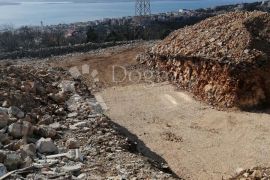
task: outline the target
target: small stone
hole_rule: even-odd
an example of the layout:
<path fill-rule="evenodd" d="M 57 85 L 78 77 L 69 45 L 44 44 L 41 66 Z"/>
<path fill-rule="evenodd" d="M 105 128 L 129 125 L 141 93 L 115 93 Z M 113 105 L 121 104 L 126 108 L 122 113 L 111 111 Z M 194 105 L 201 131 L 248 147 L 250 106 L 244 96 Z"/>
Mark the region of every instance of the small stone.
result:
<path fill-rule="evenodd" d="M 0 163 L 0 177 L 1 177 L 7 173 L 7 170 L 4 164 Z"/>
<path fill-rule="evenodd" d="M 35 144 L 31 143 L 32 144 L 23 145 L 21 149 L 29 156 L 32 158 L 35 158 L 36 156 L 36 148 Z"/>
<path fill-rule="evenodd" d="M 74 126 L 78 128 L 81 128 L 89 126 L 88 125 L 88 123 L 86 122 L 79 122 L 73 125 Z"/>
<path fill-rule="evenodd" d="M 237 168 L 236 170 L 236 174 L 239 174 L 245 169 L 241 168 Z"/>
<path fill-rule="evenodd" d="M 26 121 L 22 121 L 24 122 L 19 122 L 11 124 L 8 128 L 8 130 L 9 134 L 15 138 L 21 138 L 25 136 L 29 136 L 33 134 L 33 129 L 31 123 L 30 123 Z"/>
<path fill-rule="evenodd" d="M 57 109 L 54 113 L 57 115 L 62 116 L 66 115 L 66 110 L 65 112 L 64 108 L 61 108 Z"/>
<path fill-rule="evenodd" d="M 213 42 L 217 39 L 213 38 L 212 38 L 208 41 Z"/>
<path fill-rule="evenodd" d="M 256 179 L 261 179 L 263 175 L 262 176 L 262 172 L 258 170 L 254 170 L 254 171 L 251 176 L 252 177 Z"/>
<path fill-rule="evenodd" d="M 74 113 L 69 113 L 68 116 L 68 118 L 70 118 L 78 116 L 78 113 L 76 112 L 72 112 Z"/>
<path fill-rule="evenodd" d="M 7 126 L 9 119 L 8 115 L 6 114 L 8 113 L 0 112 L 0 129 L 1 129 Z"/>
<path fill-rule="evenodd" d="M 57 134 L 56 130 L 48 126 L 42 125 L 38 128 L 38 129 L 36 133 L 38 135 L 45 138 L 54 138 Z"/>
<path fill-rule="evenodd" d="M 19 150 L 21 146 L 25 143 L 23 139 L 22 139 L 18 141 L 14 141 L 4 146 L 5 149 L 9 149 L 10 150 L 15 151 Z"/>
<path fill-rule="evenodd" d="M 61 124 L 58 122 L 56 122 L 51 124 L 48 126 L 54 129 L 57 130 L 61 128 Z"/>
<path fill-rule="evenodd" d="M 57 147 L 54 143 L 51 138 L 43 138 L 39 139 L 36 143 L 36 147 L 38 152 L 47 154 L 51 154 L 56 153 L 58 152 L 58 148 Z"/>
<path fill-rule="evenodd" d="M 33 163 L 33 161 L 31 157 L 27 156 L 28 157 L 24 158 L 24 160 L 22 164 L 22 168 L 30 167 Z"/>
<path fill-rule="evenodd" d="M 61 87 L 61 92 L 65 93 L 68 92 L 75 92 L 75 82 L 73 81 L 62 81 L 59 85 L 60 89 Z"/>
<path fill-rule="evenodd" d="M 66 98 L 65 93 L 60 92 L 56 94 L 51 93 L 50 95 L 49 93 L 49 98 L 56 102 L 57 103 L 63 103 L 64 102 Z"/>
<path fill-rule="evenodd" d="M 243 175 L 246 179 L 249 175 L 249 173 L 244 173 Z"/>
<path fill-rule="evenodd" d="M 5 160 L 7 156 L 7 151 L 1 150 L 0 151 L 0 163 L 3 163 Z"/>
<path fill-rule="evenodd" d="M 6 108 L 0 107 L 0 113 L 8 113 L 8 109 Z"/>
<path fill-rule="evenodd" d="M 80 174 L 77 178 L 80 179 L 87 179 L 87 174 L 85 173 Z"/>
<path fill-rule="evenodd" d="M 62 167 L 61 169 L 66 172 L 77 172 L 81 170 L 82 166 L 81 162 L 80 164 L 72 165 L 67 165 Z"/>
<path fill-rule="evenodd" d="M 54 122 L 54 121 L 53 117 L 47 114 L 45 115 L 41 118 L 41 119 L 38 124 L 43 124 L 48 125 Z"/>
<path fill-rule="evenodd" d="M 223 44 L 223 42 L 218 42 L 217 45 L 222 46 Z"/>
<path fill-rule="evenodd" d="M 2 104 L 3 105 L 1 106 L 6 108 L 10 106 L 10 103 L 8 101 L 4 101 Z"/>
<path fill-rule="evenodd" d="M 15 106 L 11 106 L 8 110 L 8 114 L 11 116 L 13 116 L 19 118 L 19 119 L 23 118 L 25 114 L 24 113 L 24 112 L 19 109 L 19 108 Z"/>
<path fill-rule="evenodd" d="M 23 162 L 21 155 L 17 153 L 10 153 L 9 155 L 8 153 L 4 162 L 4 164 L 7 168 L 10 171 L 18 169 Z"/>
<path fill-rule="evenodd" d="M 70 149 L 76 149 L 80 147 L 78 140 L 75 139 L 75 138 L 71 138 L 67 140 L 66 143 L 66 147 Z"/>
<path fill-rule="evenodd" d="M 245 49 L 244 52 L 246 54 L 247 54 L 251 51 L 249 49 Z"/>

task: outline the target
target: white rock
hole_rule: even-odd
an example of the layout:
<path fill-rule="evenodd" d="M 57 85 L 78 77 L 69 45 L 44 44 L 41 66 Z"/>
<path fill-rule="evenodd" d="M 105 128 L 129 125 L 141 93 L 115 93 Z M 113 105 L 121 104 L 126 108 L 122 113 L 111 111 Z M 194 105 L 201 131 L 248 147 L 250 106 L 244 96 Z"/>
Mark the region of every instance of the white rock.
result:
<path fill-rule="evenodd" d="M 68 116 L 70 118 L 78 116 L 78 113 L 76 112 L 72 112 L 74 113 L 69 113 Z"/>
<path fill-rule="evenodd" d="M 71 165 L 67 165 L 62 167 L 62 170 L 66 172 L 73 172 L 80 171 L 82 167 L 82 165 L 80 162 L 79 164 Z"/>
<path fill-rule="evenodd" d="M 86 179 L 87 178 L 87 174 L 85 173 L 80 174 L 77 178 L 80 179 Z"/>
<path fill-rule="evenodd" d="M 236 170 L 236 174 L 239 174 L 245 169 L 241 168 L 237 168 Z"/>

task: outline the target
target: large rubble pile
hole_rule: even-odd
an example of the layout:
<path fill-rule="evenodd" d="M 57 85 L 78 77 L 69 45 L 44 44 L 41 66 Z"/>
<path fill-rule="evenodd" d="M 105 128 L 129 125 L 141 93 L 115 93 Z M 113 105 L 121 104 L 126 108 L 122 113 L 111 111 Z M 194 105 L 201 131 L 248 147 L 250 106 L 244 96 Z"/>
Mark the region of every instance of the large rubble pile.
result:
<path fill-rule="evenodd" d="M 102 114 L 102 109 L 83 83 L 78 79 L 74 80 L 67 72 L 59 68 L 51 68 L 44 65 L 40 68 L 26 65 L 14 66 L 0 65 L 0 175 L 0 179 L 109 179 L 130 179 L 134 178 L 143 179 L 174 179 L 171 174 L 165 173 L 155 166 L 145 157 L 131 151 L 137 152 L 135 144 L 118 132 L 111 121 Z"/>
<path fill-rule="evenodd" d="M 196 97 L 207 102 L 212 105 L 217 105 L 221 107 L 234 107 L 247 108 L 269 103 L 270 93 L 270 85 L 268 80 L 270 73 L 269 69 L 270 65 L 268 60 L 270 53 L 270 17 L 268 13 L 256 11 L 252 12 L 233 12 L 213 17 L 203 21 L 193 26 L 183 28 L 174 32 L 162 41 L 153 47 L 144 54 L 138 56 L 138 60 L 142 63 L 146 64 L 154 69 L 167 74 L 170 80 L 181 87 L 186 89 L 194 93 Z"/>

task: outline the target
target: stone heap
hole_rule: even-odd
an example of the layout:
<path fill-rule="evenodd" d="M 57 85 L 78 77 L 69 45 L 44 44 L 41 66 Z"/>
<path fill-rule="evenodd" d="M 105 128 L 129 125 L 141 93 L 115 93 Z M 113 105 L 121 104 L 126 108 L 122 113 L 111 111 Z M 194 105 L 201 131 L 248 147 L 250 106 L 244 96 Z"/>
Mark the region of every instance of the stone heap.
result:
<path fill-rule="evenodd" d="M 234 177 L 230 178 L 230 180 L 266 180 L 270 179 L 270 168 L 260 167 L 256 167 L 252 168 L 244 170 L 240 168 L 236 170 L 238 171 Z"/>
<path fill-rule="evenodd" d="M 270 99 L 270 85 L 268 80 L 270 73 L 269 67 L 270 43 L 270 17 L 268 13 L 256 11 L 252 12 L 235 12 L 219 15 L 205 20 L 193 26 L 186 27 L 178 30 L 172 33 L 162 41 L 150 49 L 144 54 L 139 55 L 138 59 L 141 63 L 146 64 L 154 69 L 167 74 L 170 80 L 181 87 L 190 91 L 198 98 L 207 102 L 212 105 L 216 105 L 220 107 L 231 107 L 248 108 L 268 103 Z"/>
<path fill-rule="evenodd" d="M 80 79 L 73 79 L 67 72 L 59 68 L 51 68 L 47 65 L 42 65 L 38 64 L 38 66 L 20 65 L 15 66 L 7 65 L 0 65 L 0 174 L 0 179 L 85 179 L 104 179 L 108 178 L 115 179 L 131 179 L 137 177 L 144 179 L 174 179 L 171 174 L 164 173 L 158 168 L 152 165 L 148 159 L 137 154 L 131 153 L 131 151 L 137 152 L 135 143 L 120 134 L 109 119 L 102 114 L 102 110 L 95 98 L 91 94 L 88 89 Z"/>

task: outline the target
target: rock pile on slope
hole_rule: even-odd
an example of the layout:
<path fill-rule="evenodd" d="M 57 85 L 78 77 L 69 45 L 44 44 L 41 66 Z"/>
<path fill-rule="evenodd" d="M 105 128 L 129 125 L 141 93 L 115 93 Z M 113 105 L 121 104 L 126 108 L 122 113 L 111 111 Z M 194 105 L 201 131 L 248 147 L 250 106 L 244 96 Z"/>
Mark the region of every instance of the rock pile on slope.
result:
<path fill-rule="evenodd" d="M 217 105 L 223 107 L 239 107 L 243 108 L 256 106 L 268 102 L 270 97 L 268 76 L 269 78 L 269 72 L 270 38 L 270 14 L 256 11 L 254 12 L 234 12 L 216 16 L 203 21 L 193 26 L 187 27 L 176 31 L 142 55 L 138 56 L 139 61 L 146 64 L 151 67 L 167 73 L 170 79 L 181 87 L 189 90 L 194 93 L 197 97 L 213 105 Z"/>
<path fill-rule="evenodd" d="M 118 179 L 124 178 L 129 179 L 136 177 L 146 179 L 163 179 L 172 178 L 170 174 L 164 173 L 150 163 L 148 159 L 137 154 L 129 153 L 134 145 L 129 139 L 120 135 L 110 120 L 102 114 L 102 109 L 83 83 L 78 79 L 74 80 L 67 72 L 62 69 L 56 68 L 51 68 L 44 65 L 40 68 L 31 66 L 0 66 L 0 174 L 0 178 L 21 179 L 97 179 L 115 178 Z"/>
<path fill-rule="evenodd" d="M 232 180 L 266 180 L 270 179 L 270 168 L 257 167 L 253 168 L 244 170 L 239 169 L 239 172 L 232 178 L 229 179 Z"/>

